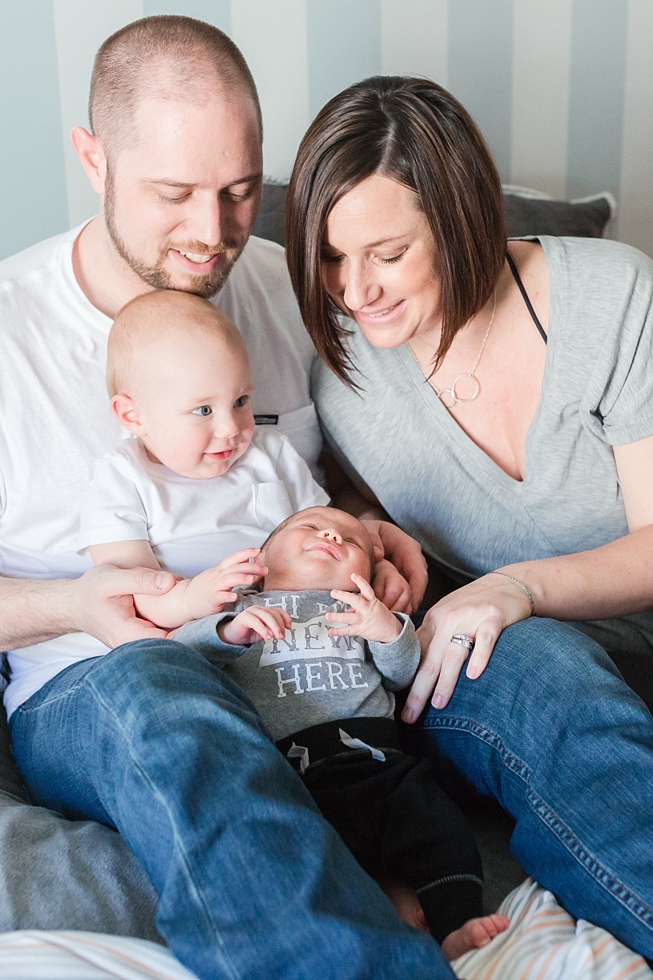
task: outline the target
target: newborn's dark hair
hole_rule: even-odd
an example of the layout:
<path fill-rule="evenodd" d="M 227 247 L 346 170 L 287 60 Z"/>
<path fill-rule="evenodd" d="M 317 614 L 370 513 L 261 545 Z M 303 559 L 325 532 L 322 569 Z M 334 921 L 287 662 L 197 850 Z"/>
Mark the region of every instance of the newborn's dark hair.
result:
<path fill-rule="evenodd" d="M 261 552 L 263 552 L 270 542 L 278 533 L 284 529 L 289 522 L 302 511 L 299 511 L 291 515 L 279 524 L 269 535 L 261 547 Z M 367 540 L 369 545 L 368 550 L 368 555 L 370 563 L 370 574 L 376 562 L 376 558 L 373 545 L 368 533 Z"/>

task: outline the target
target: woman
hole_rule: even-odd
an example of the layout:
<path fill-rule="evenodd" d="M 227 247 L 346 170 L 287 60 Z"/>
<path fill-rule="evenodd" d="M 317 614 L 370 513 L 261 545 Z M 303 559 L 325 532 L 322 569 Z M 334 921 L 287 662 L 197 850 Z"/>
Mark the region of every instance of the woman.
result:
<path fill-rule="evenodd" d="M 649 366 L 653 335 L 653 270 L 647 257 L 615 242 L 546 239 L 505 243 L 499 177 L 478 129 L 460 104 L 436 84 L 420 79 L 374 78 L 352 87 L 329 102 L 312 124 L 299 150 L 288 195 L 288 262 L 302 314 L 323 360 L 313 381 L 323 428 L 355 480 L 368 486 L 399 525 L 419 539 L 428 555 L 444 564 L 464 584 L 429 609 L 421 633 L 424 657 L 403 714 L 412 723 L 431 698 L 423 729 L 483 791 L 495 794 L 518 819 L 512 848 L 528 871 L 561 896 L 570 911 L 601 922 L 649 957 L 653 955 L 653 720 L 616 674 L 604 652 L 578 629 L 625 658 L 653 653 L 653 511 L 653 369 Z M 530 617 L 572 621 L 579 629 Z M 465 677 L 457 681 L 471 649 Z"/>

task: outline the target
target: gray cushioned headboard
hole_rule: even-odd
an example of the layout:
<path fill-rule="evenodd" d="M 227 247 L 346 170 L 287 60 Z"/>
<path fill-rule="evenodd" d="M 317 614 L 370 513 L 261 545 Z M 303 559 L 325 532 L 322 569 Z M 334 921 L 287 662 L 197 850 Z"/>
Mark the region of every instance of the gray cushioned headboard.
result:
<path fill-rule="evenodd" d="M 602 237 L 605 233 L 607 225 L 614 215 L 615 204 L 611 196 L 606 193 L 578 201 L 553 200 L 519 188 L 504 187 L 504 214 L 508 238 L 536 235 L 591 237 Z M 284 244 L 285 232 L 285 204 L 287 185 L 281 183 L 265 182 L 263 188 L 262 203 L 253 231 L 254 235 Z"/>

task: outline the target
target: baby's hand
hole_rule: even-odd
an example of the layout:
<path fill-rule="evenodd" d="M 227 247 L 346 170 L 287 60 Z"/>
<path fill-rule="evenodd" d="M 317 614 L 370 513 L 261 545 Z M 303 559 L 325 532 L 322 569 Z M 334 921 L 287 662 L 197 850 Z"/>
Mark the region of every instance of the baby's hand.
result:
<path fill-rule="evenodd" d="M 401 631 L 402 625 L 395 615 L 376 597 L 372 588 L 362 577 L 354 573 L 350 577 L 360 591 L 360 595 L 334 589 L 330 595 L 335 599 L 345 602 L 353 608 L 352 612 L 327 613 L 325 618 L 329 621 L 346 624 L 329 630 L 329 635 L 334 636 L 358 635 L 369 641 L 387 643 L 397 638 Z"/>
<path fill-rule="evenodd" d="M 260 554 L 260 548 L 248 548 L 237 552 L 228 557 L 216 567 L 208 569 L 188 581 L 184 598 L 188 620 L 195 619 L 221 612 L 226 604 L 234 601 L 239 597 L 231 590 L 238 585 L 252 585 L 267 574 L 267 567 L 248 560 L 257 558 Z"/>
<path fill-rule="evenodd" d="M 230 644 L 242 646 L 249 645 L 260 640 L 266 640 L 274 638 L 281 640 L 285 637 L 285 631 L 292 628 L 292 619 L 287 612 L 278 607 L 266 607 L 253 605 L 249 607 L 230 620 L 218 625 L 218 634 L 223 641 Z"/>

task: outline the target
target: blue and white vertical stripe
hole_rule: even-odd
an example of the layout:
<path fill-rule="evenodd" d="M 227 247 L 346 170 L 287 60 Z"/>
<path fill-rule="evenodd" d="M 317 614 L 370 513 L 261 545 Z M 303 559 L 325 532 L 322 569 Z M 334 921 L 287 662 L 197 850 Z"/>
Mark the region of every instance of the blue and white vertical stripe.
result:
<path fill-rule="evenodd" d="M 379 72 L 424 74 L 447 86 L 473 113 L 494 151 L 504 181 L 534 187 L 559 197 L 579 197 L 609 189 L 619 201 L 618 237 L 653 253 L 653 0 L 24 0 L 0 5 L 0 257 L 79 222 L 96 211 L 96 200 L 70 147 L 68 134 L 73 124 L 85 124 L 88 85 L 94 52 L 105 37 L 130 20 L 157 13 L 180 13 L 204 19 L 225 30 L 244 51 L 260 90 L 265 124 L 265 170 L 270 177 L 288 177 L 298 142 L 312 117 L 328 98 L 354 81 Z"/>

